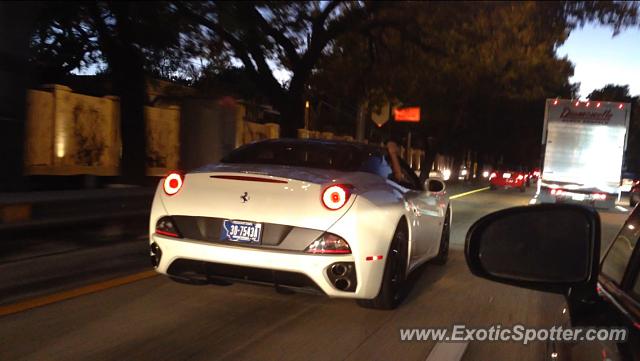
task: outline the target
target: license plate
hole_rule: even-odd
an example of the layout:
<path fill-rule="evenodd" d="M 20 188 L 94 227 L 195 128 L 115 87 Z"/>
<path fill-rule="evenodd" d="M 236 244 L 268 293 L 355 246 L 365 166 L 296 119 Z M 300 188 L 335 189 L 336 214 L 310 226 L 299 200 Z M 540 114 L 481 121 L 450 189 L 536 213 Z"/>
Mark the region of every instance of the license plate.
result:
<path fill-rule="evenodd" d="M 253 222 L 230 220 L 224 220 L 220 235 L 221 240 L 244 243 L 259 244 L 261 239 L 262 228 L 262 224 Z"/>

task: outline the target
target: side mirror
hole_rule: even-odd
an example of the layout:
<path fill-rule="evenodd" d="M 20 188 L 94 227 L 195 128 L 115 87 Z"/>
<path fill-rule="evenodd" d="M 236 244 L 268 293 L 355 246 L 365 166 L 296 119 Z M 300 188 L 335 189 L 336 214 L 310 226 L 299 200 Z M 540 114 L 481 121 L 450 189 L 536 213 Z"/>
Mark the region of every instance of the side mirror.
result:
<path fill-rule="evenodd" d="M 561 204 L 544 204 L 506 209 L 485 216 L 472 225 L 466 236 L 465 255 L 468 266 L 474 275 L 494 281 L 532 289 L 565 294 L 573 288 L 577 291 L 582 287 L 595 292 L 599 268 L 600 244 L 600 220 L 597 212 L 592 209 L 577 205 Z"/>
<path fill-rule="evenodd" d="M 437 179 L 428 179 L 426 183 L 427 183 L 427 187 L 426 187 L 429 192 L 432 192 L 436 193 L 444 191 L 445 187 L 445 183 L 441 180 Z"/>

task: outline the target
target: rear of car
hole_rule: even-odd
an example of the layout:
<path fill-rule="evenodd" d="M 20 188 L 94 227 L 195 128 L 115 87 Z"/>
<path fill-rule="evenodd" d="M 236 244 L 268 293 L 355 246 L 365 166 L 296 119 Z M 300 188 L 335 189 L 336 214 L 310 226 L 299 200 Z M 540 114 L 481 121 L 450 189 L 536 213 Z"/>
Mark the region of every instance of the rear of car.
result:
<path fill-rule="evenodd" d="M 518 189 L 522 192 L 524 192 L 526 188 L 527 176 L 526 172 L 517 171 L 506 170 L 502 171 L 495 171 L 491 173 L 489 177 L 490 189 L 494 190 L 497 189 L 505 189 L 514 188 Z"/>
<path fill-rule="evenodd" d="M 362 247 L 356 240 L 361 238 L 376 239 L 376 234 L 391 238 L 373 226 L 364 230 L 355 227 L 356 217 L 348 215 L 349 210 L 366 204 L 366 198 L 358 202 L 357 187 L 364 188 L 370 183 L 384 184 L 384 180 L 361 171 L 371 154 L 359 147 L 340 144 L 322 144 L 322 153 L 313 148 L 319 145 L 298 142 L 272 141 L 237 149 L 219 164 L 206 166 L 184 175 L 174 173 L 165 178 L 158 187 L 153 204 L 150 223 L 151 258 L 156 270 L 177 280 L 192 283 L 202 283 L 214 281 L 239 281 L 273 285 L 298 291 L 325 294 L 335 297 L 373 298 L 378 288 L 359 287 L 363 271 L 379 281 L 383 268 L 357 262 L 363 252 L 383 254 L 374 241 Z M 346 227 L 339 222 L 348 222 L 350 226 Z"/>

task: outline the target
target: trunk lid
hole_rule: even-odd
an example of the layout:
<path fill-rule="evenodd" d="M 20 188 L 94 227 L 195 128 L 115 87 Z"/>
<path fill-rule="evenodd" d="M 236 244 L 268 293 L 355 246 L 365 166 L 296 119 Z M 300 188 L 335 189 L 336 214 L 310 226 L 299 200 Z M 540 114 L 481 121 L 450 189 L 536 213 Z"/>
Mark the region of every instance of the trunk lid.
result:
<path fill-rule="evenodd" d="M 176 215 L 199 216 L 267 223 L 282 224 L 320 230 L 325 230 L 338 220 L 349 208 L 355 198 L 353 194 L 341 209 L 333 211 L 323 206 L 320 193 L 331 183 L 341 183 L 343 172 L 329 170 L 266 165 L 228 164 L 218 164 L 203 168 L 195 172 L 186 175 L 182 189 L 176 195 L 170 196 L 163 194 L 163 202 L 169 214 Z"/>

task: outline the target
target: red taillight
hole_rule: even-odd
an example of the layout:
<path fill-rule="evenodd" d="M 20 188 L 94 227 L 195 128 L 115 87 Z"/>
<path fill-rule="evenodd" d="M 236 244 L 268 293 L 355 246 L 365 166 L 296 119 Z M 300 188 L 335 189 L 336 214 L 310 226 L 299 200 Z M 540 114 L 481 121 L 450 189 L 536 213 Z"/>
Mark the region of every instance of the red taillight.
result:
<path fill-rule="evenodd" d="M 167 195 L 173 195 L 177 193 L 183 185 L 184 175 L 178 172 L 170 172 L 165 178 L 163 184 L 163 189 Z"/>
<path fill-rule="evenodd" d="M 489 178 L 492 179 L 496 177 L 498 175 L 494 172 L 491 173 Z"/>
<path fill-rule="evenodd" d="M 322 196 L 322 202 L 325 207 L 331 210 L 337 210 L 345 205 L 350 196 L 350 191 L 349 186 L 345 185 L 333 185 L 328 187 L 323 191 Z"/>

